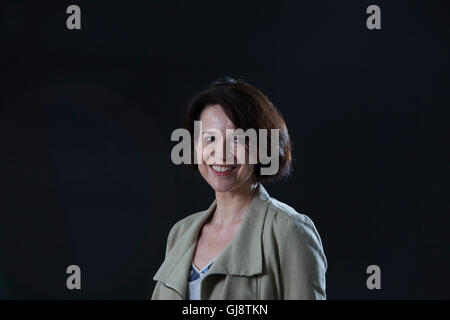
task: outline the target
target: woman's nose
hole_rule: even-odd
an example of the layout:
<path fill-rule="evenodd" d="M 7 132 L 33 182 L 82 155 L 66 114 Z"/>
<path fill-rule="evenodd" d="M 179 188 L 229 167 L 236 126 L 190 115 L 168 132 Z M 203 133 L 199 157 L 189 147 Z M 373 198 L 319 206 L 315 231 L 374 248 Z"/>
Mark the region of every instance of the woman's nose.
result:
<path fill-rule="evenodd" d="M 233 164 L 234 162 L 234 157 L 233 146 L 230 146 L 232 145 L 226 143 L 225 139 L 221 140 L 223 141 L 218 141 L 216 147 L 215 147 L 212 155 L 218 160 L 222 162 L 222 163 L 226 163 L 227 159 L 227 155 L 230 163 L 228 164 Z"/>

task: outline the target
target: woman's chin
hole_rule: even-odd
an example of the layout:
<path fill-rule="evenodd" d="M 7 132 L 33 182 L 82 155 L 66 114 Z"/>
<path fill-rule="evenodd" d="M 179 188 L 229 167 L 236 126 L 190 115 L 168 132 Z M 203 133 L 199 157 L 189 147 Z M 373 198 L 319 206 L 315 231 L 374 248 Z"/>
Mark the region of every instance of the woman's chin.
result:
<path fill-rule="evenodd" d="M 211 179 L 214 180 L 209 182 L 210 186 L 217 192 L 225 192 L 230 191 L 232 190 L 234 185 L 233 181 L 224 181 L 224 179 L 220 179 L 223 181 L 218 181 L 218 179 Z"/>

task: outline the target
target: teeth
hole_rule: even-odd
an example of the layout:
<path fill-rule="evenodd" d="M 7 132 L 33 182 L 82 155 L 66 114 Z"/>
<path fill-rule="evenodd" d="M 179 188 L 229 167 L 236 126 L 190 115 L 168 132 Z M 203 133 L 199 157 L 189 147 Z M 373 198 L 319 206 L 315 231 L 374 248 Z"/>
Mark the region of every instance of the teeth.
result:
<path fill-rule="evenodd" d="M 216 166 L 212 166 L 213 169 L 218 172 L 225 172 L 229 171 L 234 167 L 228 166 L 230 167 Z"/>

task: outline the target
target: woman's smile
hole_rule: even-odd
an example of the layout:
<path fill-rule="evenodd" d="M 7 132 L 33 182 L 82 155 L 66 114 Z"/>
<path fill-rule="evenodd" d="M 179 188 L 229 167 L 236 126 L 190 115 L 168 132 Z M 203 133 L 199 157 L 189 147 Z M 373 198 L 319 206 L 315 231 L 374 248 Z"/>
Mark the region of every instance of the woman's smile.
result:
<path fill-rule="evenodd" d="M 238 166 L 226 165 L 209 165 L 209 166 L 214 174 L 219 176 L 223 176 L 231 174 L 237 167 Z"/>

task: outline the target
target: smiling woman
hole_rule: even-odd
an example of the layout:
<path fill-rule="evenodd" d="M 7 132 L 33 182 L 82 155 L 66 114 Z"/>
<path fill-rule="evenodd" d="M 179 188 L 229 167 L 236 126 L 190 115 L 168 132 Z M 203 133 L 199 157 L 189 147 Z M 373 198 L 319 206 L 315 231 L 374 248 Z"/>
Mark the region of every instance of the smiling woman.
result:
<path fill-rule="evenodd" d="M 327 264 L 320 237 L 312 221 L 306 216 L 297 212 L 291 207 L 269 196 L 262 184 L 263 181 L 275 181 L 290 174 L 291 168 L 291 143 L 284 119 L 265 95 L 244 81 L 227 78 L 215 82 L 194 97 L 188 107 L 185 122 L 186 128 L 194 138 L 192 142 L 193 154 L 202 161 L 192 161 L 193 168 L 198 171 L 215 192 L 215 199 L 208 209 L 188 216 L 175 224 L 168 235 L 165 260 L 154 277 L 157 282 L 151 299 L 325 299 L 325 275 Z M 268 151 L 277 161 L 276 171 L 272 175 L 262 174 L 261 168 L 272 165 L 263 160 L 259 151 L 255 162 L 249 161 L 255 155 L 247 139 L 236 138 L 234 134 L 238 129 L 264 131 L 268 134 L 258 136 L 260 147 L 262 138 Z M 199 135 L 195 135 L 195 124 L 200 121 Z M 277 135 L 271 134 L 276 129 Z"/>
<path fill-rule="evenodd" d="M 291 142 L 285 122 L 280 113 L 266 96 L 256 88 L 241 80 L 226 78 L 216 81 L 203 91 L 194 96 L 189 105 L 185 119 L 185 127 L 191 135 L 198 139 L 193 140 L 192 146 L 199 162 L 204 161 L 214 161 L 210 154 L 205 155 L 205 151 L 212 149 L 222 151 L 221 148 L 201 147 L 206 144 L 213 143 L 223 145 L 227 144 L 226 153 L 216 155 L 216 158 L 225 157 L 231 153 L 236 156 L 245 148 L 246 155 L 252 164 L 251 157 L 257 153 L 251 151 L 251 141 L 235 141 L 235 129 L 241 129 L 246 133 L 252 130 L 258 131 L 257 140 L 255 144 L 267 148 L 266 153 L 277 160 L 280 166 L 274 174 L 266 175 L 261 174 L 261 167 L 270 166 L 270 163 L 265 163 L 264 159 L 260 159 L 262 154 L 261 150 L 257 151 L 258 157 L 254 169 L 254 177 L 260 181 L 274 181 L 289 175 L 291 171 Z M 272 153 L 272 135 L 276 131 L 278 138 L 276 148 Z M 200 137 L 196 137 L 195 129 L 196 121 L 200 121 Z M 196 158 L 191 160 L 193 170 L 201 170 L 201 166 L 197 166 Z M 232 142 L 236 145 L 234 149 L 229 146 L 228 142 Z"/>

